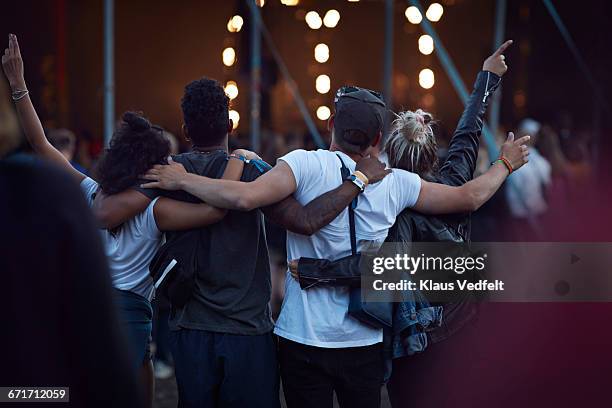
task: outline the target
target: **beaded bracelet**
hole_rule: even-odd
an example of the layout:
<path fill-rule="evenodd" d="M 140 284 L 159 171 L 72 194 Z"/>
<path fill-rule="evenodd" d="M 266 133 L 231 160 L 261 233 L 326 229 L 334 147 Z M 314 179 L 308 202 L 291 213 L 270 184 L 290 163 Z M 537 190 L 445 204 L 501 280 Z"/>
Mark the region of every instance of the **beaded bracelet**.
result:
<path fill-rule="evenodd" d="M 501 156 L 499 158 L 491 163 L 491 165 L 493 165 L 498 162 L 500 162 L 505 166 L 509 173 L 510 175 L 514 170 L 512 166 L 508 160 L 505 157 Z"/>

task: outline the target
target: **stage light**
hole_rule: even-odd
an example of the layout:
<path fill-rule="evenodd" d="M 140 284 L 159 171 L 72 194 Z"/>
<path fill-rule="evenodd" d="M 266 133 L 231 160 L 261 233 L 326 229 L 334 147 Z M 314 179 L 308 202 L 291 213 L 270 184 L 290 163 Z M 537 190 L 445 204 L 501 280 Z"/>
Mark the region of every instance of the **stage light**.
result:
<path fill-rule="evenodd" d="M 281 2 L 283 5 L 290 6 L 295 6 L 299 4 L 299 0 L 281 0 Z"/>
<path fill-rule="evenodd" d="M 413 24 L 419 24 L 422 20 L 422 16 L 418 8 L 414 6 L 409 6 L 405 11 L 405 15 L 408 21 Z"/>
<path fill-rule="evenodd" d="M 426 12 L 426 16 L 430 21 L 435 22 L 439 21 L 441 18 L 443 14 L 444 10 L 442 5 L 438 3 L 432 3 L 428 8 Z"/>
<path fill-rule="evenodd" d="M 315 11 L 309 11 L 305 16 L 305 20 L 308 26 L 312 29 L 318 29 L 322 26 L 322 22 L 321 18 L 317 12 Z"/>
<path fill-rule="evenodd" d="M 263 7 L 265 4 L 265 0 L 256 0 L 256 5 L 260 7 Z"/>
<path fill-rule="evenodd" d="M 329 48 L 326 44 L 322 43 L 315 45 L 314 54 L 315 60 L 320 63 L 325 63 L 329 58 Z"/>
<path fill-rule="evenodd" d="M 434 44 L 433 40 L 431 36 L 424 34 L 426 35 L 422 35 L 419 37 L 418 44 L 419 50 L 422 54 L 427 55 L 431 54 L 434 50 Z"/>
<path fill-rule="evenodd" d="M 323 19 L 323 22 L 325 26 L 329 28 L 333 28 L 336 27 L 340 19 L 340 14 L 337 10 L 333 9 L 327 11 Z"/>
<path fill-rule="evenodd" d="M 315 87 L 318 92 L 322 94 L 328 93 L 331 87 L 331 81 L 329 76 L 324 74 L 317 76 L 315 83 Z"/>
<path fill-rule="evenodd" d="M 329 119 L 330 115 L 331 117 L 331 112 L 329 107 L 325 106 L 319 106 L 316 111 L 317 118 L 324 121 L 325 120 Z"/>
<path fill-rule="evenodd" d="M 229 113 L 229 118 L 232 120 L 233 124 L 233 129 L 236 129 L 238 126 L 240 120 L 240 116 L 238 112 L 235 110 L 230 110 Z"/>
<path fill-rule="evenodd" d="M 228 31 L 233 32 L 238 32 L 240 31 L 242 27 L 244 22 L 242 17 L 239 15 L 234 15 L 228 22 L 228 26 L 227 24 Z"/>
<path fill-rule="evenodd" d="M 226 84 L 225 88 L 225 92 L 231 100 L 235 99 L 238 95 L 239 91 L 237 85 L 235 81 L 228 81 Z"/>
<path fill-rule="evenodd" d="M 419 83 L 421 87 L 425 89 L 429 89 L 433 87 L 435 83 L 434 72 L 430 69 L 426 68 L 426 69 L 421 70 L 419 74 Z"/>
<path fill-rule="evenodd" d="M 236 53 L 233 47 L 228 47 L 223 50 L 222 55 L 223 64 L 226 66 L 231 66 L 235 63 L 236 59 Z"/>

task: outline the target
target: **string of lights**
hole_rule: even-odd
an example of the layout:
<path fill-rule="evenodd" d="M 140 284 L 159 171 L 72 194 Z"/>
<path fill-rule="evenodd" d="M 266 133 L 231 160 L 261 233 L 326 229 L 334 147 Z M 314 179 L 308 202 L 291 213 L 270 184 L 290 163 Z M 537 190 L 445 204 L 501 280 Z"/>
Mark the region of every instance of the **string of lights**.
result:
<path fill-rule="evenodd" d="M 431 89 L 435 84 L 435 75 L 433 69 L 426 67 L 420 70 L 418 77 L 420 86 L 424 89 Z M 442 5 L 438 3 L 431 3 L 425 13 L 425 17 L 432 22 L 439 22 L 444 14 L 444 9 Z M 418 46 L 419 52 L 424 55 L 429 55 L 433 53 L 434 49 L 434 42 L 431 36 L 424 34 L 418 38 Z M 412 24 L 418 25 L 422 22 L 423 16 L 417 7 L 413 6 L 408 6 L 405 11 L 405 18 Z"/>
<path fill-rule="evenodd" d="M 337 27 L 341 18 L 339 10 L 331 9 L 326 11 L 323 17 L 316 11 L 313 10 L 306 13 L 304 18 L 308 27 L 313 30 L 318 30 L 324 27 L 331 29 Z M 319 94 L 324 95 L 329 93 L 331 89 L 331 78 L 327 73 L 321 73 L 315 79 L 315 89 Z M 324 43 L 318 43 L 314 48 L 314 58 L 317 63 L 322 64 L 328 63 L 330 56 L 330 49 L 328 45 Z M 319 120 L 326 121 L 331 115 L 331 108 L 324 104 L 316 107 L 316 115 Z"/>

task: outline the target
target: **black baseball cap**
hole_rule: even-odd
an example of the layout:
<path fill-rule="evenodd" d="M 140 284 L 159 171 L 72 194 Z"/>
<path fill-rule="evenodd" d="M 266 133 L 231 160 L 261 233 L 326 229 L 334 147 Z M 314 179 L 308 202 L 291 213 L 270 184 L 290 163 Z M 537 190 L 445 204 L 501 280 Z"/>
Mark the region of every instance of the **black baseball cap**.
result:
<path fill-rule="evenodd" d="M 370 90 L 353 86 L 345 86 L 337 90 L 334 100 L 335 107 L 334 128 L 334 134 L 345 142 L 358 147 L 363 150 L 374 140 L 383 129 L 386 110 L 386 106 L 380 93 Z M 356 130 L 366 136 L 352 135 L 346 131 Z"/>

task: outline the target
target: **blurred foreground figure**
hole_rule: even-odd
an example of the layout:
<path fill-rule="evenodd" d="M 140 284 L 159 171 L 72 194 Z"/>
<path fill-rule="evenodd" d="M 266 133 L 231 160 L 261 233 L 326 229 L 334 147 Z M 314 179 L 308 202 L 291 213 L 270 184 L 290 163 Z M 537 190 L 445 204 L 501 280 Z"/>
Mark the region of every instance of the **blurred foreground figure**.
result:
<path fill-rule="evenodd" d="M 127 344 L 122 337 L 112 303 L 110 282 L 105 256 L 92 218 L 77 184 L 60 171 L 42 164 L 32 165 L 0 162 L 0 221 L 5 232 L 0 240 L 0 265 L 3 293 L 0 299 L 0 319 L 4 324 L 0 353 L 0 385 L 5 386 L 46 386 L 69 387 L 70 407 L 140 407 L 139 390 L 135 372 L 130 370 L 126 354 Z"/>

